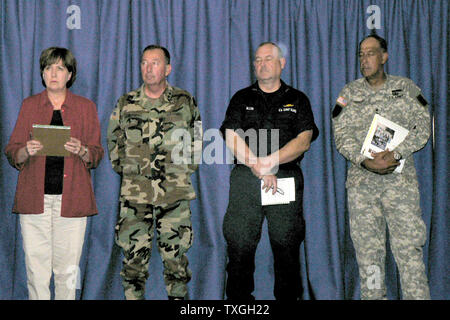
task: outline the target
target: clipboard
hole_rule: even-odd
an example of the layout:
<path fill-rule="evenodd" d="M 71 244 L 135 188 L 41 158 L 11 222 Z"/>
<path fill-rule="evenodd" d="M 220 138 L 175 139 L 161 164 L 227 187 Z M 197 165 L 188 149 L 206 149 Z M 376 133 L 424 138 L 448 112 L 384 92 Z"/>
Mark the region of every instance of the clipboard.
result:
<path fill-rule="evenodd" d="M 35 154 L 38 156 L 58 156 L 63 157 L 70 156 L 70 152 L 64 148 L 64 144 L 70 140 L 71 134 L 71 126 L 62 126 L 46 125 L 32 124 L 32 136 L 33 140 L 38 140 L 44 147 Z"/>

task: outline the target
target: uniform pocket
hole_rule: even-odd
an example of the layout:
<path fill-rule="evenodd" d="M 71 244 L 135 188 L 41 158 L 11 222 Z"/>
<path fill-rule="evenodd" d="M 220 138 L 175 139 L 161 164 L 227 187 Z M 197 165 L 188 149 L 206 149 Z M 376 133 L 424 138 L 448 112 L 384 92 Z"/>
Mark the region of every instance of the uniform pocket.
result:
<path fill-rule="evenodd" d="M 296 119 L 296 113 L 293 111 L 284 111 L 282 112 L 278 112 L 275 117 L 275 127 L 280 129 L 284 128 L 288 129 L 293 127 L 295 123 L 294 123 Z M 294 109 L 293 109 L 293 110 L 297 111 Z"/>
<path fill-rule="evenodd" d="M 127 176 L 139 175 L 141 173 L 139 164 L 125 164 L 123 167 L 123 174 Z"/>
<path fill-rule="evenodd" d="M 130 116 L 125 119 L 124 129 L 127 142 L 130 142 L 134 144 L 142 142 L 143 136 L 143 125 L 144 121 L 145 120 L 140 117 L 134 116 L 132 117 Z"/>
<path fill-rule="evenodd" d="M 161 126 L 163 133 L 163 140 L 160 149 L 165 155 L 166 168 L 179 165 L 180 164 L 186 164 L 190 162 L 191 154 L 192 134 L 187 120 L 183 118 L 183 114 L 179 113 L 171 113 L 162 119 Z"/>
<path fill-rule="evenodd" d="M 122 125 L 124 129 L 126 139 L 125 142 L 125 157 L 122 161 L 123 167 L 123 175 L 133 176 L 141 174 L 145 175 L 149 173 L 150 153 L 148 140 L 149 124 L 149 120 L 145 113 L 129 113 L 124 116 L 123 124 Z"/>
<path fill-rule="evenodd" d="M 242 129 L 246 130 L 249 128 L 253 128 L 258 127 L 259 120 L 258 115 L 255 111 L 246 111 L 245 114 L 245 121 L 243 122 L 244 124 Z"/>
<path fill-rule="evenodd" d="M 161 121 L 161 130 L 167 138 L 169 140 L 177 139 L 177 137 L 172 137 L 174 131 L 177 131 L 177 136 L 178 136 L 182 133 L 178 133 L 183 130 L 187 131 L 189 130 L 188 126 L 188 122 L 183 118 L 183 114 L 181 113 L 169 113 L 169 114 L 162 118 Z"/>

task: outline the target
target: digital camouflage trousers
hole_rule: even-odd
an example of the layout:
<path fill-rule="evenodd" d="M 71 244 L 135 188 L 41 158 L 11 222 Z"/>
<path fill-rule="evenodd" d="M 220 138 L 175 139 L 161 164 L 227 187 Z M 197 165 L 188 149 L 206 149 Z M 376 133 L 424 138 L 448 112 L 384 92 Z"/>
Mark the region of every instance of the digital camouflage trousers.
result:
<path fill-rule="evenodd" d="M 386 224 L 388 229 L 390 246 L 399 272 L 403 299 L 431 299 L 423 259 L 422 249 L 426 240 L 426 226 L 421 216 L 420 199 L 417 183 L 403 183 L 394 181 L 386 184 L 361 185 L 348 188 L 348 199 L 350 218 L 350 231 L 356 254 L 359 270 L 361 294 L 361 299 L 386 299 L 385 270 L 386 244 Z"/>

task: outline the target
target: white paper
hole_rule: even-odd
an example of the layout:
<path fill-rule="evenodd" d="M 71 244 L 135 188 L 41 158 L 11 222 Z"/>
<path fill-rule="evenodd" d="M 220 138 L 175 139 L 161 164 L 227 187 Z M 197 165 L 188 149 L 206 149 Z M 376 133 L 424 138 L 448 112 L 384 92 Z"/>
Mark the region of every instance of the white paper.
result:
<path fill-rule="evenodd" d="M 277 179 L 277 190 L 279 191 L 272 195 L 273 189 L 270 189 L 267 193 L 265 189 L 261 189 L 261 205 L 266 205 L 287 204 L 292 201 L 295 201 L 295 182 L 293 177 L 287 178 L 281 178 Z M 261 188 L 264 184 L 264 180 L 261 180 Z"/>
<path fill-rule="evenodd" d="M 361 153 L 372 160 L 371 152 L 381 152 L 387 149 L 392 151 L 405 139 L 409 132 L 408 130 L 397 124 L 375 113 L 372 123 L 362 147 Z M 395 170 L 394 172 L 400 173 L 402 170 L 406 159 L 402 159 L 399 166 Z"/>

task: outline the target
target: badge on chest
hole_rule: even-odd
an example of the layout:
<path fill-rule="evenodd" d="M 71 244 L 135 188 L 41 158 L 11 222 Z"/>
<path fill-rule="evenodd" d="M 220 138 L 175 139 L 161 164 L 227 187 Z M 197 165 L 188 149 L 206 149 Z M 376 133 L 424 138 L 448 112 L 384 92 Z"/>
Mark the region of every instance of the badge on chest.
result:
<path fill-rule="evenodd" d="M 391 95 L 390 98 L 395 99 L 402 98 L 404 95 L 403 89 L 396 89 L 391 91 Z"/>
<path fill-rule="evenodd" d="M 278 112 L 288 112 L 297 113 L 297 109 L 296 108 L 295 109 L 293 104 L 286 104 L 284 105 L 278 109 Z"/>

